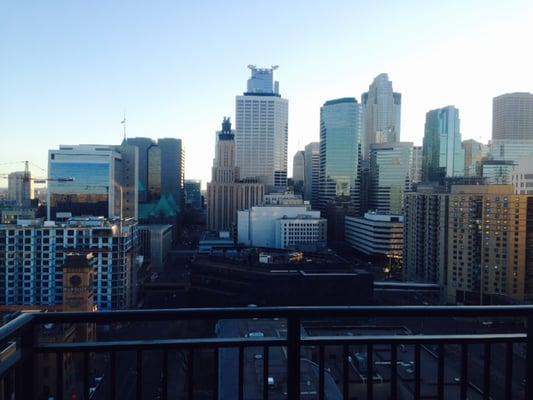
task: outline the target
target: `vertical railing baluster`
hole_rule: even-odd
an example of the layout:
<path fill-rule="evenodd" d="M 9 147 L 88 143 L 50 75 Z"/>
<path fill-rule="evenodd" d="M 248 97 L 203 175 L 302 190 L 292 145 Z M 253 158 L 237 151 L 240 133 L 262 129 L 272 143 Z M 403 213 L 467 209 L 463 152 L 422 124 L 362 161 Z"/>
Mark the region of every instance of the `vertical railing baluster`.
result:
<path fill-rule="evenodd" d="M 372 400 L 373 398 L 373 345 L 368 343 L 367 348 L 367 400 Z"/>
<path fill-rule="evenodd" d="M 488 342 L 484 344 L 484 375 L 483 400 L 490 400 L 490 387 L 491 365 L 491 344 Z"/>
<path fill-rule="evenodd" d="M 287 388 L 288 398 L 292 400 L 300 400 L 300 344 L 301 336 L 300 319 L 296 317 L 292 316 L 288 318 L 287 341 L 287 352 L 288 356 L 287 365 L 287 378 L 288 376 Z"/>
<path fill-rule="evenodd" d="M 244 398 L 244 347 L 240 346 L 238 350 L 239 354 L 238 359 L 239 366 L 238 364 L 238 396 L 239 400 L 243 400 Z"/>
<path fill-rule="evenodd" d="M 421 397 L 421 348 L 419 343 L 416 343 L 414 347 L 414 363 L 415 363 L 414 367 L 415 371 L 414 372 L 415 376 L 414 385 L 414 396 L 415 400 L 419 400 Z"/>
<path fill-rule="evenodd" d="M 214 349 L 213 355 L 214 361 L 214 365 L 213 377 L 214 375 L 213 384 L 213 398 L 214 400 L 218 400 L 219 394 L 219 348 L 217 347 L 215 348 Z"/>
<path fill-rule="evenodd" d="M 142 400 L 143 398 L 143 365 L 142 367 L 143 361 L 143 354 L 142 350 L 137 350 L 136 355 L 137 372 L 136 389 L 136 400 Z"/>
<path fill-rule="evenodd" d="M 527 317 L 527 338 L 526 343 L 527 347 L 526 352 L 526 382 L 525 399 L 533 399 L 533 316 L 531 315 Z"/>
<path fill-rule="evenodd" d="M 391 344 L 390 363 L 391 368 L 390 389 L 390 398 L 393 399 L 397 399 L 397 345 L 395 344 Z"/>
<path fill-rule="evenodd" d="M 325 348 L 322 344 L 319 347 L 319 400 L 324 400 L 325 394 L 324 385 L 325 375 L 324 377 L 325 371 Z"/>
<path fill-rule="evenodd" d="M 110 398 L 111 400 L 115 400 L 116 398 L 116 352 L 111 350 L 110 355 Z"/>
<path fill-rule="evenodd" d="M 467 400 L 468 378 L 468 346 L 465 342 L 461 346 L 461 367 L 460 390 L 460 396 L 461 400 Z"/>
<path fill-rule="evenodd" d="M 3 386 L 3 395 L 5 400 L 10 399 L 11 399 L 12 395 L 11 390 L 11 386 L 12 372 L 8 372 L 2 379 L 1 382 Z"/>
<path fill-rule="evenodd" d="M 34 363 L 35 359 L 34 355 L 35 335 L 35 331 L 33 323 L 27 330 L 22 332 L 20 338 L 20 346 L 22 353 L 23 361 L 21 364 L 14 368 L 14 374 L 15 396 L 18 399 L 33 399 L 34 397 L 35 378 L 34 369 Z"/>
<path fill-rule="evenodd" d="M 188 400 L 192 400 L 194 395 L 194 352 L 192 347 L 188 349 L 188 355 L 187 382 Z"/>
<path fill-rule="evenodd" d="M 169 350 L 165 348 L 165 349 L 162 350 L 162 365 L 161 386 L 161 396 L 162 400 L 167 400 L 168 396 L 168 354 Z"/>
<path fill-rule="evenodd" d="M 56 395 L 58 400 L 62 400 L 63 398 L 63 353 L 59 351 L 56 355 Z"/>
<path fill-rule="evenodd" d="M 512 399 L 512 385 L 513 363 L 513 343 L 511 342 L 506 343 L 505 368 L 505 399 Z"/>
<path fill-rule="evenodd" d="M 83 355 L 83 399 L 89 399 L 89 373 L 90 375 L 89 366 L 89 361 L 90 353 L 88 352 L 83 352 L 82 357 Z"/>
<path fill-rule="evenodd" d="M 268 400 L 269 394 L 268 378 L 269 372 L 269 355 L 270 351 L 268 346 L 264 346 L 263 351 L 263 400 Z"/>
<path fill-rule="evenodd" d="M 438 368 L 437 391 L 437 400 L 444 400 L 444 365 L 445 367 L 444 360 L 445 355 L 444 350 L 444 344 L 439 342 L 438 347 Z"/>
<path fill-rule="evenodd" d="M 347 344 L 343 345 L 343 352 L 342 350 L 343 358 L 343 396 L 344 400 L 349 400 L 349 349 Z"/>

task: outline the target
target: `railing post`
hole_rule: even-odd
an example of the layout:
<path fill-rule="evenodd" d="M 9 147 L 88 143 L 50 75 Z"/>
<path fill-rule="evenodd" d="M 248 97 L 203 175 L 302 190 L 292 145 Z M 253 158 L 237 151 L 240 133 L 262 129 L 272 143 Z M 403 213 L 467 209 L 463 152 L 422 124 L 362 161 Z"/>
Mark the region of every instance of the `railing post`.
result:
<path fill-rule="evenodd" d="M 301 336 L 300 319 L 297 317 L 288 317 L 287 342 L 287 391 L 288 399 L 295 400 L 300 400 L 300 346 Z"/>
<path fill-rule="evenodd" d="M 30 322 L 31 325 L 21 333 L 20 340 L 20 346 L 23 361 L 16 367 L 15 374 L 15 399 L 31 400 L 35 398 L 33 392 L 35 384 L 34 375 L 34 363 L 35 361 L 33 351 L 34 353 L 35 339 L 35 331 L 33 322 Z"/>
<path fill-rule="evenodd" d="M 527 346 L 526 353 L 526 399 L 533 399 L 533 315 L 529 315 L 527 318 L 527 339 L 526 344 Z"/>

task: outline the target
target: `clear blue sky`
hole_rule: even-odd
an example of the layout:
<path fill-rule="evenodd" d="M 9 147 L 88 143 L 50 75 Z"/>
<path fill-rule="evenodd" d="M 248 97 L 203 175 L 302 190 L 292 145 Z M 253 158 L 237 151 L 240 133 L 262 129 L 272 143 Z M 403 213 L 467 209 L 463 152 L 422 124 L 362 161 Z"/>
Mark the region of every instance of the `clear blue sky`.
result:
<path fill-rule="evenodd" d="M 492 97 L 510 91 L 533 91 L 533 1 L 354 1 L 150 1 L 2 0 L 0 5 L 0 164 L 27 159 L 46 169 L 47 150 L 62 144 L 94 143 L 117 144 L 122 140 L 121 114 L 126 111 L 128 136 L 175 137 L 183 139 L 186 149 L 186 178 L 209 180 L 214 147 L 214 133 L 219 127 L 223 116 L 234 116 L 235 95 L 244 91 L 249 72 L 246 68 L 248 64 L 281 66 L 276 73 L 282 95 L 289 99 L 289 166 L 295 151 L 311 141 L 318 140 L 319 108 L 325 100 L 345 96 L 360 97 L 376 74 L 388 72 L 395 90 L 402 93 L 402 140 L 421 144 L 425 112 L 451 103 L 460 109 L 463 138 L 490 139 Z M 20 168 L 22 164 L 0 165 L 0 174 Z M 34 174 L 40 176 L 45 173 L 35 168 Z"/>

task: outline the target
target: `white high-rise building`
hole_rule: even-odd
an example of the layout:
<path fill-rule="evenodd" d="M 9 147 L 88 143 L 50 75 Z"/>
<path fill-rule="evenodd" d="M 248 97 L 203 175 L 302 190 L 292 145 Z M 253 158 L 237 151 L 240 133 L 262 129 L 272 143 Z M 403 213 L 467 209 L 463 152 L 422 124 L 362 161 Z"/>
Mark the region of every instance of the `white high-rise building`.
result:
<path fill-rule="evenodd" d="M 236 128 L 235 133 L 236 155 L 236 165 L 239 169 L 241 178 L 257 178 L 268 187 L 287 188 L 287 157 L 288 135 L 288 100 L 281 98 L 279 91 L 279 83 L 273 81 L 273 73 L 277 66 L 270 68 L 258 68 L 249 65 L 252 73 L 247 85 L 247 91 L 242 95 L 236 97 Z"/>
<path fill-rule="evenodd" d="M 363 93 L 361 101 L 363 109 L 363 134 L 361 139 L 362 149 L 362 155 L 365 160 L 369 158 L 370 145 L 376 143 L 383 143 L 400 141 L 401 103 L 401 94 L 393 91 L 392 84 L 385 72 L 377 76 L 369 87 L 368 92 Z"/>

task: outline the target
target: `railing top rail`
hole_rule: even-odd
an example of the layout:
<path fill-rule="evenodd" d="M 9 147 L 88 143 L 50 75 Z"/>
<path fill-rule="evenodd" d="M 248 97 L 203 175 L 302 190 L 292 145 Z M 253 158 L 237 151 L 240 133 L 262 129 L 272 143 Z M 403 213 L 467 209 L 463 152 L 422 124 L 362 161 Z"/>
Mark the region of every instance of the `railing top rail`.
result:
<path fill-rule="evenodd" d="M 22 314 L 13 319 L 4 325 L 0 327 L 0 344 L 3 345 L 7 341 L 20 334 L 23 330 L 28 329 L 32 326 L 31 324 L 34 319 L 34 315 L 30 313 L 22 313 Z"/>
<path fill-rule="evenodd" d="M 134 310 L 91 312 L 48 312 L 30 313 L 38 324 L 51 323 L 71 323 L 92 322 L 107 323 L 123 321 L 180 320 L 209 320 L 251 318 L 297 318 L 301 319 L 350 317 L 355 318 L 363 317 L 367 318 L 376 317 L 522 317 L 533 316 L 533 305 L 514 305 L 510 306 L 353 306 L 294 307 L 244 307 L 222 308 L 188 308 L 166 309 Z"/>
<path fill-rule="evenodd" d="M 41 344 L 35 347 L 35 351 L 40 352 L 95 352 L 145 350 L 194 347 L 201 348 L 215 348 L 260 347 L 267 346 L 271 347 L 287 345 L 289 339 L 282 337 L 267 337 L 254 339 L 239 337 L 233 338 L 209 338 L 132 340 L 60 343 Z M 301 338 L 301 344 L 305 346 L 316 345 L 320 346 L 328 345 L 395 344 L 411 345 L 416 344 L 435 344 L 444 343 L 448 344 L 481 343 L 510 343 L 524 342 L 528 339 L 526 333 L 516 333 L 514 334 L 462 334 L 424 335 L 375 335 L 353 336 L 313 336 Z"/>

